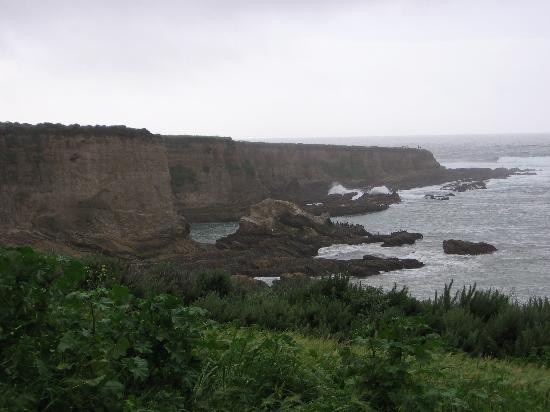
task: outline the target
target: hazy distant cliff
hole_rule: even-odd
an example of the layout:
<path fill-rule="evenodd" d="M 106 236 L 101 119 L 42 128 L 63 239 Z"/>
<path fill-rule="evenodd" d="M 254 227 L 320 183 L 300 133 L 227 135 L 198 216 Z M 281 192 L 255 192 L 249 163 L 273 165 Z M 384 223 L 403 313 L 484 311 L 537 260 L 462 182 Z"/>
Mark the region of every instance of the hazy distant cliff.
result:
<path fill-rule="evenodd" d="M 211 138 L 169 137 L 165 138 L 176 204 L 179 211 L 194 220 L 210 220 L 213 215 L 222 218 L 232 219 L 245 213 L 249 205 L 269 197 L 288 200 L 314 200 L 324 197 L 333 183 L 338 182 L 352 187 L 385 184 L 397 187 L 409 186 L 433 178 L 435 174 L 441 174 L 442 169 L 431 153 L 425 150 L 402 148 L 358 147 L 319 145 L 254 143 Z"/>
<path fill-rule="evenodd" d="M 170 248 L 188 236 L 184 217 L 194 220 L 211 220 L 235 218 L 245 213 L 249 205 L 268 197 L 295 200 L 316 198 L 324 195 L 334 181 L 349 185 L 385 184 L 405 186 L 429 180 L 442 173 L 442 168 L 428 151 L 402 148 L 380 148 L 236 142 L 228 139 L 158 136 L 142 130 L 121 127 L 91 127 L 48 125 L 33 126 L 4 123 L 0 127 L 0 242 L 26 242 L 30 239 L 133 254 Z"/>

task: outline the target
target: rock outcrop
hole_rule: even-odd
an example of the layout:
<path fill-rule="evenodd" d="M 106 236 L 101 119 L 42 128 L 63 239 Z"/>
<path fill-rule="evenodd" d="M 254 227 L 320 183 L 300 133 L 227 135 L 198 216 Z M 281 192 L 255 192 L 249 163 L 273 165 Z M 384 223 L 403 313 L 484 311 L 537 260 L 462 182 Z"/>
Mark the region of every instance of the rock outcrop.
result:
<path fill-rule="evenodd" d="M 290 202 L 279 200 L 267 199 L 250 207 L 250 215 L 245 217 L 241 218 L 237 232 L 221 239 L 216 242 L 216 246 L 220 249 L 261 251 L 267 254 L 283 254 L 298 257 L 315 256 L 320 248 L 338 243 L 354 244 L 365 243 L 369 234 L 361 225 L 355 225 L 334 223 L 330 220 L 328 215 L 315 216 L 307 212 Z"/>
<path fill-rule="evenodd" d="M 280 276 L 284 277 L 295 276 L 316 276 L 324 274 L 345 273 L 360 277 L 369 276 L 384 271 L 422 267 L 423 263 L 413 259 L 379 258 L 371 259 L 335 260 L 314 258 L 321 247 L 337 244 L 354 244 L 391 241 L 406 243 L 413 242 L 423 235 L 404 232 L 397 232 L 390 235 L 371 235 L 360 225 L 355 225 L 331 222 L 327 215 L 316 216 L 304 211 L 296 205 L 286 201 L 267 199 L 252 206 L 250 216 L 242 218 L 237 232 L 217 241 L 216 248 L 232 257 L 232 263 L 223 267 L 232 267 L 233 272 L 250 276 Z M 241 253 L 240 258 L 235 258 L 234 253 Z"/>
<path fill-rule="evenodd" d="M 365 265 L 376 270 L 386 272 L 395 270 L 410 269 L 418 268 L 423 266 L 423 263 L 415 259 L 383 258 L 371 255 L 365 255 L 363 258 Z"/>
<path fill-rule="evenodd" d="M 489 254 L 497 251 L 496 247 L 490 244 L 483 242 L 478 243 L 460 240 L 450 239 L 452 240 L 443 240 L 443 249 L 446 254 L 472 255 Z"/>
<path fill-rule="evenodd" d="M 402 246 L 407 244 L 410 245 L 423 238 L 423 235 L 420 233 L 408 232 L 403 230 L 401 231 L 393 232 L 388 235 L 384 235 L 376 234 L 378 235 L 369 234 L 368 243 L 373 243 L 382 242 L 381 247 L 391 247 Z"/>
<path fill-rule="evenodd" d="M 398 194 L 395 192 L 391 194 L 363 194 L 360 198 L 354 199 L 354 193 L 350 193 L 342 195 L 333 194 L 327 196 L 319 202 L 301 204 L 302 208 L 313 214 L 318 214 L 327 213 L 332 216 L 339 216 L 361 214 L 377 212 L 385 210 L 389 208 L 391 204 L 399 203 L 401 200 Z"/>
<path fill-rule="evenodd" d="M 487 189 L 486 185 L 484 181 L 457 181 L 444 185 L 440 190 L 448 190 L 458 192 L 463 192 L 471 190 Z"/>
<path fill-rule="evenodd" d="M 455 194 L 451 192 L 446 192 L 448 193 L 429 193 L 424 196 L 425 199 L 436 200 L 449 200 L 450 198 L 455 196 Z"/>

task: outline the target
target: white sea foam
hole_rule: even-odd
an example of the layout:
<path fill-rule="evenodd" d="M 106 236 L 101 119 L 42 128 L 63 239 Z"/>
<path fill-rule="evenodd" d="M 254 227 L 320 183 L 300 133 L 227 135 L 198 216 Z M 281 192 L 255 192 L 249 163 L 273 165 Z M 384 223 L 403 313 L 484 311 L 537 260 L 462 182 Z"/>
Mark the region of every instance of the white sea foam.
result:
<path fill-rule="evenodd" d="M 338 194 L 339 195 L 343 195 L 351 193 L 356 193 L 352 198 L 352 200 L 356 200 L 363 196 L 365 192 L 359 189 L 348 189 L 346 188 L 342 185 L 338 183 L 334 183 L 330 190 L 329 189 L 328 195 Z"/>
<path fill-rule="evenodd" d="M 375 187 L 374 187 L 367 192 L 370 194 L 391 194 L 392 192 L 385 186 L 377 186 Z"/>

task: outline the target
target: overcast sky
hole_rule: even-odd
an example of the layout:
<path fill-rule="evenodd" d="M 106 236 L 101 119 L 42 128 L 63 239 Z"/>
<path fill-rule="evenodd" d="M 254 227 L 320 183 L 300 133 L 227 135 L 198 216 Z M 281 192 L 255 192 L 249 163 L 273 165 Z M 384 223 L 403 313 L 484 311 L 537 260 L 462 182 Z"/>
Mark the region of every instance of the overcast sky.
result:
<path fill-rule="evenodd" d="M 512 132 L 550 132 L 550 0 L 401 0 L 304 0 L 88 1 L 0 0 L 0 121 L 123 124 L 162 133 L 212 134 L 254 139 L 287 137 L 489 133 Z"/>

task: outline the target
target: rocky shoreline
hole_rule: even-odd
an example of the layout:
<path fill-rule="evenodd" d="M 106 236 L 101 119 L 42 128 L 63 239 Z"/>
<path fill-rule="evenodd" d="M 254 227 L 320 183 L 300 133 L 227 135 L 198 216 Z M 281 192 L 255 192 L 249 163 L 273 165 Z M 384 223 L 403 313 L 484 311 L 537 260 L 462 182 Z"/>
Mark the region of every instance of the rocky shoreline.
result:
<path fill-rule="evenodd" d="M 171 260 L 177 262 L 181 269 L 188 272 L 221 268 L 235 276 L 259 277 L 272 276 L 319 276 L 328 274 L 343 273 L 358 277 L 365 277 L 387 271 L 422 267 L 423 263 L 414 259 L 380 258 L 366 255 L 364 259 L 342 260 L 316 258 L 319 248 L 336 244 L 386 243 L 386 246 L 396 246 L 420 240 L 423 235 L 404 232 L 396 232 L 388 235 L 370 234 L 363 226 L 332 222 L 327 214 L 314 215 L 287 201 L 267 199 L 251 207 L 251 214 L 240 220 L 237 232 L 219 239 L 215 245 L 204 245 L 202 253 L 193 257 L 175 257 Z"/>

